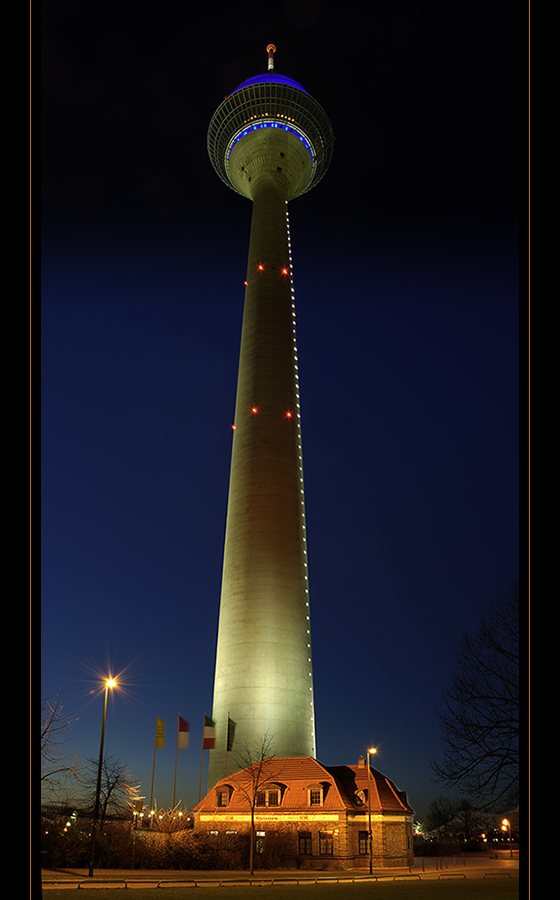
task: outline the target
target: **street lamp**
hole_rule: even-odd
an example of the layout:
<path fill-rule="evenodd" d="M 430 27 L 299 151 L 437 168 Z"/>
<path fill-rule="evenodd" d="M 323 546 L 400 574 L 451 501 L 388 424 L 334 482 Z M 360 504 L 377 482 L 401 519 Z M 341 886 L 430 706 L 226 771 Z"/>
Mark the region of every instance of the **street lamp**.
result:
<path fill-rule="evenodd" d="M 510 853 L 510 858 L 513 858 L 511 839 L 511 832 L 509 819 L 505 818 L 502 821 L 502 830 L 508 832 L 508 838 Z"/>
<path fill-rule="evenodd" d="M 105 681 L 105 689 L 103 715 L 97 777 L 96 793 L 92 829 L 91 851 L 88 878 L 93 876 L 95 845 L 95 831 L 99 810 L 102 767 L 105 729 L 107 706 L 108 694 L 109 688 L 115 687 L 117 683 L 114 679 L 110 678 Z"/>
<path fill-rule="evenodd" d="M 369 863 L 369 873 L 372 874 L 372 837 L 371 814 L 371 802 L 370 779 L 370 754 L 374 754 L 377 753 L 376 748 L 369 748 L 367 751 L 367 767 L 368 789 L 368 841 Z"/>

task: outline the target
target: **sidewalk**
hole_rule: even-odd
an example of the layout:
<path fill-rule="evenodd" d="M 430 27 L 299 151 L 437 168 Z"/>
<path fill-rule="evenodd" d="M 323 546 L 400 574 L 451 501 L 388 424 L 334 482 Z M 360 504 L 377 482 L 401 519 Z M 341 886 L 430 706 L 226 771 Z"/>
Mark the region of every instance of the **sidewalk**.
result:
<path fill-rule="evenodd" d="M 249 884 L 294 884 L 310 882 L 335 882 L 393 880 L 431 880 L 437 878 L 451 877 L 482 878 L 489 875 L 519 878 L 519 859 L 490 859 L 489 854 L 466 856 L 464 865 L 461 857 L 428 858 L 416 859 L 413 867 L 375 869 L 370 877 L 368 869 L 330 870 L 257 870 L 252 877 L 247 870 L 202 871 L 153 869 L 149 870 L 115 869 L 95 869 L 93 879 L 88 879 L 88 869 L 41 869 L 43 888 L 77 885 L 81 882 L 98 882 L 141 885 L 176 884 Z"/>

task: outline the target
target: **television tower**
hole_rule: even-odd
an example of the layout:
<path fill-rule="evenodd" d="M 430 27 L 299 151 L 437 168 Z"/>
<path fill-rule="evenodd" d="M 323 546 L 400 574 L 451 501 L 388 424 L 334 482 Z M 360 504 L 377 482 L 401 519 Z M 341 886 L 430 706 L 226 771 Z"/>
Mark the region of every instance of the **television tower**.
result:
<path fill-rule="evenodd" d="M 334 134 L 324 110 L 297 82 L 274 71 L 274 45 L 268 45 L 268 72 L 248 79 L 225 98 L 212 117 L 208 132 L 208 152 L 215 171 L 231 189 L 253 201 L 235 414 L 223 566 L 212 717 L 216 728 L 216 746 L 210 752 L 208 782 L 210 788 L 227 773 L 239 770 L 234 757 L 247 745 L 254 750 L 267 736 L 278 757 L 316 754 L 307 553 L 295 315 L 288 202 L 313 188 L 325 174 L 332 157 Z M 234 753 L 227 755 L 228 719 L 236 722 Z"/>

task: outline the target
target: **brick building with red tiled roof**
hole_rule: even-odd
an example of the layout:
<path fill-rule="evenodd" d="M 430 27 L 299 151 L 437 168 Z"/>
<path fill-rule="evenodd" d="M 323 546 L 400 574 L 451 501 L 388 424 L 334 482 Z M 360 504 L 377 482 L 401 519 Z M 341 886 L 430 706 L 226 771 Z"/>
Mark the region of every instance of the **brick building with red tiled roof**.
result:
<path fill-rule="evenodd" d="M 365 759 L 351 766 L 325 766 L 310 756 L 288 758 L 269 759 L 220 780 L 194 809 L 195 828 L 212 833 L 234 835 L 250 832 L 252 801 L 258 850 L 263 850 L 267 835 L 282 833 L 285 837 L 287 863 L 300 867 L 316 868 L 369 866 L 368 834 L 371 821 L 373 867 L 406 866 L 412 864 L 412 810 L 403 793 L 382 773 L 371 767 L 369 777 Z"/>

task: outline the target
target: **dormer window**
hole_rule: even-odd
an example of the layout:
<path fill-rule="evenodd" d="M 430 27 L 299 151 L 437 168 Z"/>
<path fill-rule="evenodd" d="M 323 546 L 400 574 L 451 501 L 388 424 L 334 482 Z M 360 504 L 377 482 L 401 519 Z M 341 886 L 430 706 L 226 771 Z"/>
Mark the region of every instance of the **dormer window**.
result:
<path fill-rule="evenodd" d="M 256 794 L 256 806 L 265 807 L 276 807 L 280 805 L 282 796 L 281 786 L 277 784 L 270 784 L 262 787 Z"/>
<path fill-rule="evenodd" d="M 365 804 L 366 800 L 366 792 L 363 790 L 356 790 L 354 793 L 354 802 L 357 806 L 361 806 Z"/>
<path fill-rule="evenodd" d="M 222 808 L 229 806 L 230 801 L 233 791 L 233 787 L 230 785 L 222 785 L 216 788 L 216 806 Z"/>
<path fill-rule="evenodd" d="M 323 804 L 325 792 L 323 784 L 319 783 L 309 785 L 307 789 L 308 801 L 308 806 L 322 806 Z"/>

